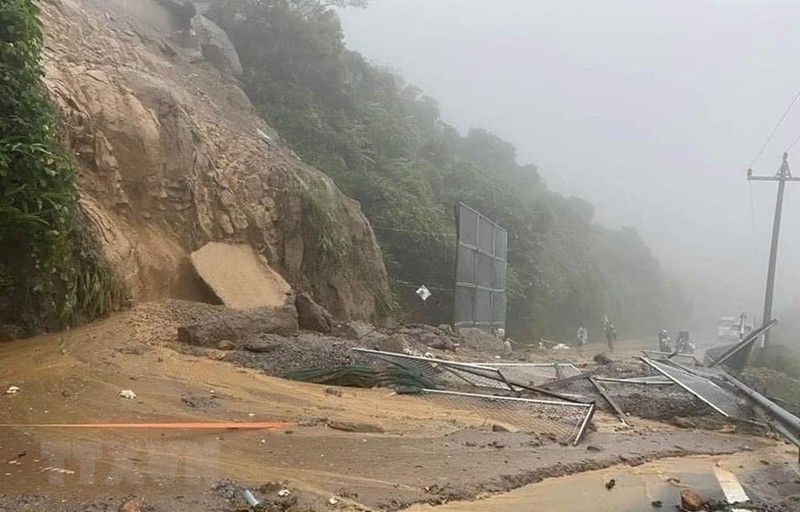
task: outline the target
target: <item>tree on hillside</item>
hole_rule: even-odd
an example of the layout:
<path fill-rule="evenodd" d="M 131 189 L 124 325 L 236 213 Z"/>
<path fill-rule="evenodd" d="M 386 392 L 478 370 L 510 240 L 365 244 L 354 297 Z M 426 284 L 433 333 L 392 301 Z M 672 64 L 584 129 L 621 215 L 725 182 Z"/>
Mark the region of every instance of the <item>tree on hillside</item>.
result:
<path fill-rule="evenodd" d="M 57 328 L 107 313 L 113 306 L 111 277 L 102 267 L 93 247 L 91 237 L 78 221 L 80 217 L 70 164 L 62 155 L 56 133 L 56 119 L 43 82 L 44 71 L 41 63 L 42 35 L 34 0 L 6 0 L 0 3 L 0 137 L 0 273 L 0 338 L 29 334 L 43 327 Z"/>
<path fill-rule="evenodd" d="M 334 9 L 304 9 L 284 0 L 264 0 L 242 4 L 220 3 L 212 14 L 235 43 L 245 69 L 244 88 L 264 118 L 278 129 L 284 139 L 303 159 L 330 175 L 347 194 L 358 200 L 374 228 L 397 291 L 415 301 L 412 288 L 424 283 L 445 301 L 452 300 L 455 253 L 454 205 L 461 200 L 509 229 L 509 332 L 520 339 L 535 339 L 538 335 L 572 336 L 577 324 L 590 325 L 612 311 L 619 327 L 639 327 L 641 319 L 656 318 L 667 299 L 659 266 L 636 234 L 602 229 L 593 224 L 593 207 L 584 200 L 563 197 L 546 188 L 535 165 L 520 165 L 513 145 L 485 129 L 471 129 L 464 137 L 441 119 L 437 103 L 391 71 L 368 63 L 361 55 L 346 48 L 341 27 Z M 435 321 L 449 321 L 451 310 L 444 306 Z"/>

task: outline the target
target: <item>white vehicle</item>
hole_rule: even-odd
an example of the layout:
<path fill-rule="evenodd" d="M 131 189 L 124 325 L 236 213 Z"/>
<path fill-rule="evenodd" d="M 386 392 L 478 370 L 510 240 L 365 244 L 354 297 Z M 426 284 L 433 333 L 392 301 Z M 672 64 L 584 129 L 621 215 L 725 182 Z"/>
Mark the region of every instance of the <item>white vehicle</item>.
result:
<path fill-rule="evenodd" d="M 753 330 L 753 324 L 744 313 L 743 314 L 738 316 L 728 316 L 720 318 L 717 329 L 717 336 L 719 340 L 735 341 L 739 341 Z"/>

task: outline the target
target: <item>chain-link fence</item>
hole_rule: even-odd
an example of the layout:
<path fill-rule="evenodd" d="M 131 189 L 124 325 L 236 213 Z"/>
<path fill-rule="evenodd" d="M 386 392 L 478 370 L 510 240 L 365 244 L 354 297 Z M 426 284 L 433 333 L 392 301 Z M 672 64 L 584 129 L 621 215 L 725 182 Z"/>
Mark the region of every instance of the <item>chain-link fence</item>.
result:
<path fill-rule="evenodd" d="M 502 363 L 492 362 L 482 363 L 478 362 L 477 364 L 498 369 L 507 380 L 512 383 L 517 383 L 530 386 L 537 386 L 555 380 L 573 377 L 581 375 L 581 371 L 574 365 L 569 363 Z"/>
<path fill-rule="evenodd" d="M 457 391 L 452 389 L 489 388 L 496 392 L 509 392 L 518 389 L 503 373 L 507 372 L 519 379 L 518 383 L 525 385 L 532 379 L 538 379 L 543 371 L 549 376 L 556 376 L 556 369 L 551 365 L 504 363 L 494 363 L 495 367 L 485 364 L 457 362 L 367 349 L 353 348 L 358 358 L 371 366 L 379 368 L 398 367 L 423 380 L 450 390 L 418 389 L 404 391 L 432 400 L 445 407 L 466 412 L 483 422 L 490 421 L 511 426 L 523 431 L 540 434 L 562 443 L 578 443 L 594 412 L 594 404 L 544 399 L 523 398 Z M 564 371 L 571 374 L 580 373 L 576 367 L 568 365 L 562 365 Z"/>
<path fill-rule="evenodd" d="M 447 388 L 479 387 L 510 390 L 511 388 L 499 370 L 491 367 L 470 363 L 463 363 L 396 353 L 354 348 L 353 350 L 360 359 L 375 367 L 385 367 L 389 365 L 399 366 L 422 379 L 435 383 L 439 386 Z"/>
<path fill-rule="evenodd" d="M 716 411 L 726 417 L 743 421 L 753 421 L 755 417 L 754 412 L 746 400 L 742 399 L 732 392 L 722 387 L 706 377 L 699 375 L 673 364 L 653 360 L 643 357 L 644 362 L 662 375 L 701 400 Z"/>
<path fill-rule="evenodd" d="M 525 386 L 537 386 L 546 382 L 580 375 L 581 371 L 571 363 L 509 363 L 487 362 L 458 362 L 382 351 L 354 348 L 354 352 L 363 360 L 373 366 L 390 365 L 400 366 L 420 377 L 436 383 L 444 388 L 457 388 L 465 385 L 496 389 L 518 389 Z"/>
<path fill-rule="evenodd" d="M 413 393 L 448 408 L 468 413 L 481 423 L 492 422 L 510 426 L 522 431 L 542 435 L 564 444 L 577 444 L 583 436 L 586 428 L 592 417 L 595 408 L 594 404 L 564 402 L 549 400 L 521 398 L 438 390 L 423 389 Z"/>

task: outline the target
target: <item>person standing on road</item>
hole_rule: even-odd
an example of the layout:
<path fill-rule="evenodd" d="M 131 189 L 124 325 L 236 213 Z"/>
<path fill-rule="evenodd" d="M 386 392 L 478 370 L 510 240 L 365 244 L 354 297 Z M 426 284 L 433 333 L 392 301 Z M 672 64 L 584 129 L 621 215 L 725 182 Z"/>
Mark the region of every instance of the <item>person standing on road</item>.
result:
<path fill-rule="evenodd" d="M 586 328 L 582 326 L 580 326 L 577 331 L 577 338 L 578 346 L 581 347 L 587 343 L 588 339 L 588 333 Z"/>
<path fill-rule="evenodd" d="M 617 339 L 617 335 L 615 327 L 613 323 L 609 323 L 606 329 L 606 337 L 609 351 L 613 353 L 614 349 L 615 343 Z"/>

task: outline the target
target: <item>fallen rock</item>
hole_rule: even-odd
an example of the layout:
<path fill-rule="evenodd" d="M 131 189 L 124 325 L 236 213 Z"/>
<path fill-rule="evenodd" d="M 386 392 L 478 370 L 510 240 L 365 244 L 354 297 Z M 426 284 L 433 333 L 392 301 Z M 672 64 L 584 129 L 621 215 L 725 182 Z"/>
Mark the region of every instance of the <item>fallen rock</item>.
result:
<path fill-rule="evenodd" d="M 217 345 L 217 349 L 222 350 L 228 351 L 229 350 L 233 350 L 237 347 L 236 346 L 232 341 L 228 340 L 221 340 Z"/>
<path fill-rule="evenodd" d="M 704 509 L 705 501 L 699 494 L 694 491 L 690 489 L 683 489 L 680 494 L 681 500 L 681 507 L 687 511 L 694 512 Z"/>
<path fill-rule="evenodd" d="M 281 307 L 255 309 L 246 311 L 226 310 L 225 314 L 213 319 L 192 324 L 183 325 L 178 328 L 178 340 L 182 343 L 198 346 L 214 347 L 223 340 L 229 340 L 235 343 L 247 337 L 259 334 L 277 334 L 283 336 L 292 336 L 297 334 L 299 329 L 296 308 L 292 305 L 286 305 Z"/>
<path fill-rule="evenodd" d="M 138 498 L 133 498 L 128 500 L 127 500 L 119 507 L 118 512 L 140 512 L 142 504 Z"/>
<path fill-rule="evenodd" d="M 383 334 L 377 331 L 375 327 L 365 322 L 357 321 L 351 321 L 335 325 L 332 331 L 332 334 L 337 337 L 355 340 L 361 340 L 368 337 L 373 337 L 377 338 L 385 336 Z"/>
<path fill-rule="evenodd" d="M 612 360 L 602 353 L 601 353 L 594 355 L 593 359 L 595 362 L 601 365 L 606 365 L 611 364 Z"/>
<path fill-rule="evenodd" d="M 323 392 L 327 395 L 330 395 L 338 397 L 342 397 L 343 396 L 343 392 L 339 389 L 330 387 L 326 387 Z"/>
<path fill-rule="evenodd" d="M 210 242 L 190 255 L 190 260 L 197 273 L 226 307 L 244 310 L 263 307 L 280 307 L 287 302 L 287 293 L 291 291 L 291 287 L 282 276 L 273 270 L 256 250 L 248 245 Z"/>
<path fill-rule="evenodd" d="M 492 431 L 495 432 L 510 432 L 510 430 L 504 426 L 497 424 L 493 424 L 492 427 Z"/>
<path fill-rule="evenodd" d="M 423 324 L 411 324 L 405 326 L 398 330 L 398 333 L 407 336 L 414 341 L 435 349 L 454 351 L 459 345 L 459 339 L 454 336 L 443 329 Z"/>
<path fill-rule="evenodd" d="M 268 353 L 273 352 L 281 347 L 281 343 L 286 342 L 286 338 L 273 335 L 266 335 L 261 338 L 243 343 L 242 348 L 247 351 L 255 353 Z"/>
<path fill-rule="evenodd" d="M 385 432 L 383 428 L 377 425 L 362 423 L 335 421 L 329 421 L 328 426 L 333 429 L 347 432 L 368 433 L 380 433 Z"/>
<path fill-rule="evenodd" d="M 587 451 L 598 452 L 602 451 L 602 448 L 599 447 L 594 445 L 588 445 L 587 447 Z"/>
<path fill-rule="evenodd" d="M 407 353 L 414 345 L 410 337 L 404 334 L 393 334 L 376 340 L 370 346 L 375 349 L 386 352 L 401 353 Z"/>
<path fill-rule="evenodd" d="M 334 324 L 332 316 L 326 309 L 315 302 L 307 292 L 300 292 L 295 299 L 295 305 L 298 315 L 298 322 L 301 329 L 319 332 L 326 334 L 331 332 Z"/>
<path fill-rule="evenodd" d="M 490 352 L 499 352 L 502 348 L 502 341 L 491 333 L 475 328 L 460 328 L 458 331 L 459 337 L 461 341 L 461 345 L 465 347 Z"/>
<path fill-rule="evenodd" d="M 677 416 L 671 419 L 672 424 L 681 428 L 692 429 L 697 428 L 697 424 L 695 420 L 683 417 Z"/>

